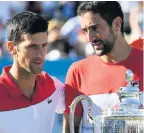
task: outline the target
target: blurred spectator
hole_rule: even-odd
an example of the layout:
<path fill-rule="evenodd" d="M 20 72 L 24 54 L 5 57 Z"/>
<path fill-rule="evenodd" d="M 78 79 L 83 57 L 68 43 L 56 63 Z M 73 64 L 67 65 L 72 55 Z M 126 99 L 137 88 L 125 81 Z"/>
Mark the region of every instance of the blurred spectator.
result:
<path fill-rule="evenodd" d="M 60 2 L 61 6 L 62 18 L 65 20 L 67 20 L 77 15 L 76 10 L 80 2 L 78 1 L 62 1 Z"/>
<path fill-rule="evenodd" d="M 48 40 L 49 44 L 48 45 L 48 53 L 46 57 L 47 60 L 55 60 L 65 58 L 68 56 L 69 56 L 70 51 L 72 50 L 72 46 L 70 46 L 70 45 L 66 39 L 62 39 L 60 35 L 60 30 L 62 22 L 61 22 L 57 20 L 51 20 L 50 22 L 49 20 L 49 25 Z"/>
<path fill-rule="evenodd" d="M 25 11 L 26 1 L 12 1 L 11 4 L 10 8 L 9 6 L 10 13 L 10 17 L 14 16 L 16 13 Z"/>
<path fill-rule="evenodd" d="M 80 30 L 77 35 L 77 42 L 75 46 L 74 44 L 74 46 L 77 56 L 82 56 L 83 57 L 88 56 L 86 52 L 86 47 L 88 43 L 85 33 L 81 30 Z"/>
<path fill-rule="evenodd" d="M 60 10 L 60 2 L 58 1 L 41 1 L 41 3 L 43 10 L 43 15 L 44 17 L 47 21 L 52 19 L 55 18 L 60 18 L 61 15 Z"/>
<path fill-rule="evenodd" d="M 2 19 L 0 17 L 0 44 L 4 43 L 4 41 L 5 43 L 7 39 L 6 38 L 6 31 L 5 26 L 2 22 Z"/>
<path fill-rule="evenodd" d="M 124 31 L 126 34 L 130 34 L 131 32 L 131 30 L 129 22 L 129 16 L 131 3 L 128 1 L 120 1 L 119 3 L 121 4 L 124 16 Z"/>
<path fill-rule="evenodd" d="M 79 32 L 81 29 L 78 16 L 74 16 L 76 17 L 71 18 L 68 20 L 66 22 L 61 29 L 60 33 L 63 38 L 67 38 L 69 42 L 71 45 L 75 45 L 77 42 Z"/>
<path fill-rule="evenodd" d="M 27 1 L 26 8 L 25 6 L 26 9 L 24 10 L 29 11 L 39 14 L 43 13 L 42 12 L 42 6 L 40 1 Z"/>
<path fill-rule="evenodd" d="M 8 18 L 9 20 L 10 17 L 10 8 L 12 4 L 12 2 L 10 1 L 0 1 L 0 9 L 1 7 L 0 12 L 0 18 L 2 23 L 5 24 Z"/>
<path fill-rule="evenodd" d="M 85 49 L 87 45 L 88 42 L 87 41 L 86 37 L 84 33 L 81 29 L 80 25 L 79 18 L 80 17 L 76 16 L 72 18 L 71 18 L 68 20 L 66 22 L 61 29 L 60 33 L 62 37 L 67 39 L 69 41 L 70 45 L 74 47 L 75 49 L 75 54 L 78 56 L 89 56 L 89 54 L 87 54 Z"/>
<path fill-rule="evenodd" d="M 8 53 L 7 48 L 5 44 L 7 39 L 6 38 L 6 31 L 4 23 L 3 25 L 1 18 L 0 21 L 0 58 L 3 58 L 8 56 Z"/>
<path fill-rule="evenodd" d="M 12 57 L 10 53 L 8 52 L 6 43 L 2 43 L 2 45 L 0 45 L 0 58 L 12 59 Z"/>
<path fill-rule="evenodd" d="M 124 27 L 123 25 L 124 35 L 126 40 L 130 45 L 131 41 L 131 36 L 132 30 L 130 24 L 129 18 L 131 9 L 136 7 L 137 3 L 136 1 L 119 1 L 119 2 L 121 5 L 123 11 L 124 19 Z"/>
<path fill-rule="evenodd" d="M 85 57 L 92 55 L 94 52 L 93 48 L 89 44 L 86 39 L 85 35 L 81 32 L 81 28 L 79 23 L 79 19 L 77 16 L 76 10 L 81 1 L 1 1 L 0 3 L 1 7 L 0 18 L 0 52 L 3 57 L 7 55 L 6 48 L 4 44 L 6 40 L 6 38 L 5 33 L 6 35 L 5 27 L 4 25 L 7 19 L 14 15 L 18 12 L 21 12 L 27 10 L 43 15 L 44 18 L 49 21 L 50 20 L 57 20 L 55 21 L 51 21 L 49 27 L 49 52 L 47 57 L 49 57 L 55 53 L 54 59 L 58 58 L 63 58 L 68 57 L 73 58 L 79 56 L 87 56 Z M 143 19 L 144 15 L 143 10 L 143 1 L 119 1 L 122 7 L 122 9 L 124 13 L 124 34 L 127 41 L 130 45 L 133 41 L 138 39 L 139 37 L 143 37 L 144 33 L 143 34 L 144 26 Z"/>
<path fill-rule="evenodd" d="M 8 18 L 9 19 L 18 12 L 20 12 L 24 11 L 25 7 L 25 2 L 23 1 L 18 1 L 20 2 L 16 1 L 0 1 L 0 9 L 1 7 L 0 12 L 0 17 L 2 21 L 3 24 L 5 24 Z"/>
<path fill-rule="evenodd" d="M 131 36 L 132 40 L 132 41 L 139 38 L 140 37 L 142 37 L 143 39 L 144 35 L 144 20 L 143 22 L 144 15 L 143 4 L 144 2 L 142 1 L 138 1 L 137 7 L 133 8 L 130 13 L 130 23 L 132 30 L 132 38 Z"/>

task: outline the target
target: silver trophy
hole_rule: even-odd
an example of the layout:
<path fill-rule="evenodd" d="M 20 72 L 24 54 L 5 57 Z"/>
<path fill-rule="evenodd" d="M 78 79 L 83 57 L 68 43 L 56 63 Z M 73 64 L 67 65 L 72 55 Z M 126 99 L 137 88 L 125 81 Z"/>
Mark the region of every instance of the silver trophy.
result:
<path fill-rule="evenodd" d="M 128 70 L 126 73 L 126 80 L 128 84 L 124 87 L 120 87 L 120 90 L 116 93 L 119 95 L 120 103 L 120 107 L 118 108 L 111 108 L 103 109 L 100 111 L 100 115 L 96 116 L 92 116 L 92 104 L 93 104 L 92 100 L 88 97 L 84 95 L 79 96 L 74 99 L 70 107 L 70 117 L 69 121 L 70 125 L 70 133 L 75 133 L 74 128 L 74 114 L 75 108 L 79 101 L 86 100 L 88 101 L 88 110 L 87 119 L 93 126 L 93 133 L 144 133 L 144 111 L 143 107 L 141 110 L 140 106 L 144 106 L 143 103 L 143 95 L 144 93 L 140 92 L 139 91 L 139 85 L 132 82 L 133 78 L 133 74 L 131 70 Z"/>

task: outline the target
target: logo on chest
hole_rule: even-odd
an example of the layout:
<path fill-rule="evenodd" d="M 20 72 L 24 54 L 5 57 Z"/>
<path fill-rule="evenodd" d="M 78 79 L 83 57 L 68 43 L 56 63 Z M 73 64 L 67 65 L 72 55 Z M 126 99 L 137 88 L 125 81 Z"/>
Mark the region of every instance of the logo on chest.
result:
<path fill-rule="evenodd" d="M 49 105 L 51 102 L 52 104 L 52 99 L 50 98 L 49 97 L 47 101 Z"/>

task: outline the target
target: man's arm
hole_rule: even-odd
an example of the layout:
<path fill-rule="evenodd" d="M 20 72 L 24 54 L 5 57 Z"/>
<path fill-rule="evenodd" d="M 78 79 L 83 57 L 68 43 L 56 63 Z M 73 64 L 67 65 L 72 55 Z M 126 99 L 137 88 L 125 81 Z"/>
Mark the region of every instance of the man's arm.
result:
<path fill-rule="evenodd" d="M 66 113 L 64 113 L 63 126 L 63 133 L 70 133 L 69 119 L 69 115 Z M 80 124 L 81 120 L 81 116 L 75 116 L 74 119 L 74 126 L 75 130 L 74 128 L 75 132 L 75 133 L 79 133 Z"/>
<path fill-rule="evenodd" d="M 80 95 L 81 95 L 80 91 L 79 90 L 79 86 L 78 88 L 80 80 L 80 79 L 77 78 L 78 74 L 78 73 L 77 69 L 76 69 L 74 64 L 72 64 L 68 71 L 66 78 L 65 85 L 65 97 L 66 109 L 64 114 L 63 127 L 63 133 L 70 133 L 69 120 L 70 108 L 69 108 L 71 104 L 74 99 L 75 98 Z M 78 103 L 75 109 L 74 117 L 74 121 L 75 133 L 78 133 L 80 123 L 82 115 L 83 115 L 83 109 L 81 101 L 80 103 Z"/>

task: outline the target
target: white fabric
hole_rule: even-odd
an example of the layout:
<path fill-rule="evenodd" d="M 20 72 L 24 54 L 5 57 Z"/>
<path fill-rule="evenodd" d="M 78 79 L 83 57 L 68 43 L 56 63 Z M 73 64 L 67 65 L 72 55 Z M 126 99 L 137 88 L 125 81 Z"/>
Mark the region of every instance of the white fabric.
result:
<path fill-rule="evenodd" d="M 64 113 L 65 109 L 66 109 L 65 102 L 65 95 L 64 84 L 61 83 L 57 78 L 53 77 L 52 77 L 55 82 L 55 87 L 56 87 L 58 92 L 56 97 L 54 98 L 58 100 L 57 103 L 57 105 L 56 112 L 60 114 Z"/>

